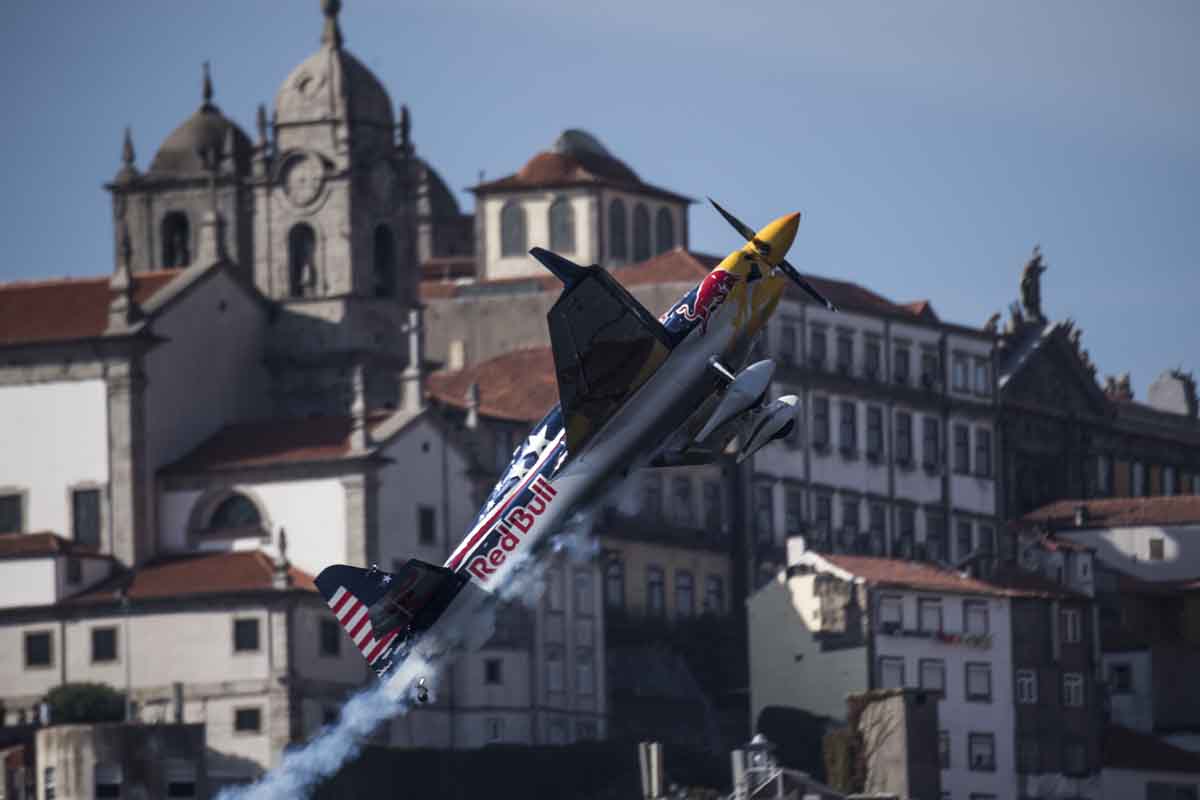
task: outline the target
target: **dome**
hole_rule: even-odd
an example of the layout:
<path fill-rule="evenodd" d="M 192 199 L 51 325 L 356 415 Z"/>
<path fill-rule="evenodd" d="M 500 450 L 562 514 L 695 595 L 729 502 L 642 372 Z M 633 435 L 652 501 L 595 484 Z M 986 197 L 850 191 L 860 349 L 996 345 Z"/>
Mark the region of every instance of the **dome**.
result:
<path fill-rule="evenodd" d="M 204 174 L 208 171 L 200 155 L 203 151 L 215 148 L 228 158 L 226 139 L 232 139 L 234 170 L 239 176 L 249 173 L 252 149 L 250 139 L 235 123 L 224 116 L 212 102 L 213 90 L 207 61 L 204 65 L 202 101 L 200 108 L 190 116 L 166 138 L 152 160 L 149 170 L 152 175 L 185 175 Z"/>
<path fill-rule="evenodd" d="M 552 148 L 554 152 L 561 154 L 576 154 L 583 153 L 611 158 L 612 156 L 596 137 L 589 133 L 580 129 L 568 129 L 559 135 Z"/>
<path fill-rule="evenodd" d="M 456 217 L 460 215 L 460 210 L 457 200 L 437 171 L 427 161 L 417 158 L 418 168 L 423 171 L 428 207 L 427 213 L 436 218 L 445 218 Z"/>
<path fill-rule="evenodd" d="M 623 183 L 641 184 L 637 174 L 623 162 L 611 155 L 598 139 L 583 130 L 569 129 L 558 136 L 551 150 L 540 152 L 527 162 L 516 175 L 520 180 L 533 184 L 548 184 L 567 181 L 601 178 Z"/>

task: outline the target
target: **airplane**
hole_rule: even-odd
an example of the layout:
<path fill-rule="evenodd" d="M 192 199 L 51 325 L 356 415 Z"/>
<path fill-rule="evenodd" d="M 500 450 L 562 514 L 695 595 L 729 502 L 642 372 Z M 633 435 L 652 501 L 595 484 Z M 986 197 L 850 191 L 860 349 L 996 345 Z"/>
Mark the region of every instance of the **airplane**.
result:
<path fill-rule="evenodd" d="M 519 566 L 576 513 L 603 498 L 635 468 L 709 462 L 739 437 L 738 463 L 771 441 L 786 437 L 795 423 L 797 397 L 791 395 L 765 402 L 775 362 L 765 359 L 733 373 L 746 360 L 754 341 L 777 306 L 789 279 L 831 311 L 837 308 L 806 281 L 785 258 L 798 230 L 800 213 L 782 216 L 755 232 L 709 198 L 711 204 L 746 240 L 657 320 L 601 266 L 584 267 L 540 247 L 529 252 L 563 283 L 563 291 L 547 316 L 560 400 L 516 449 L 511 462 L 479 512 L 467 535 L 441 567 L 411 558 L 395 573 L 344 565 L 329 566 L 318 575 L 315 584 L 372 669 L 383 679 L 413 651 L 428 657 L 466 643 L 471 622 Z M 430 691 L 423 676 L 416 684 L 417 700 L 426 702 Z M 481 631 L 470 646 L 481 646 L 491 632 Z"/>

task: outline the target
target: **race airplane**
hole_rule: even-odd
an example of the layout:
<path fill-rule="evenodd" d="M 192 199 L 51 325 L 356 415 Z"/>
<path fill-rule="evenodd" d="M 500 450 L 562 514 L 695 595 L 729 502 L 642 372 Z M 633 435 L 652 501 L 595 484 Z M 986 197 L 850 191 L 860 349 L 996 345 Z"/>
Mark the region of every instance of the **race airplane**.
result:
<path fill-rule="evenodd" d="M 734 373 L 778 304 L 789 279 L 832 311 L 834 306 L 802 278 L 785 257 L 796 235 L 800 214 L 782 216 L 755 232 L 710 200 L 715 208 L 746 240 L 658 320 L 602 268 L 581 266 L 539 247 L 529 252 L 565 285 L 547 317 L 560 399 L 520 446 L 465 537 L 441 567 L 411 559 L 397 573 L 339 565 L 325 568 L 315 581 L 331 609 L 379 677 L 387 676 L 415 647 L 428 656 L 463 642 L 470 621 L 547 535 L 561 530 L 573 515 L 603 497 L 636 466 L 668 466 L 709 461 L 737 435 L 739 462 L 771 441 L 786 436 L 795 423 L 797 397 L 791 395 L 764 402 L 775 364 L 765 359 Z M 425 701 L 429 695 L 423 677 L 417 685 L 418 700 Z"/>

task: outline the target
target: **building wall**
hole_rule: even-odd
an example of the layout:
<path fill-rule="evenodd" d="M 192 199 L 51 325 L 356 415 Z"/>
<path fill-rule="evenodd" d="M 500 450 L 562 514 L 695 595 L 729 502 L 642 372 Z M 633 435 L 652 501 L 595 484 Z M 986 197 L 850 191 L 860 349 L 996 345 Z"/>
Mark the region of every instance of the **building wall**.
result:
<path fill-rule="evenodd" d="M 751 706 L 751 726 L 755 725 L 762 710 L 769 706 L 794 707 L 835 719 L 845 719 L 847 694 L 869 688 L 868 651 L 864 645 L 836 649 L 824 649 L 820 640 L 821 610 L 814 589 L 815 575 L 798 575 L 787 579 L 782 571 L 776 579 L 766 584 L 747 601 Z"/>
<path fill-rule="evenodd" d="M 69 538 L 72 534 L 70 488 L 76 486 L 98 487 L 106 490 L 109 476 L 108 425 L 108 400 L 104 379 L 81 380 L 0 386 L 0 437 L 6 457 L 0 459 L 0 493 L 19 492 L 25 496 L 24 532 L 52 531 Z M 102 491 L 102 506 L 106 504 L 108 491 Z"/>
<path fill-rule="evenodd" d="M 501 257 L 501 210 L 508 201 L 519 202 L 525 211 L 526 233 L 526 251 L 535 246 L 549 249 L 550 245 L 549 210 L 552 203 L 562 196 L 568 199 L 574 212 L 576 251 L 560 253 L 578 263 L 588 264 L 597 263 L 599 243 L 596 230 L 590 223 L 597 198 L 592 189 L 564 189 L 489 196 L 482 198 L 476 213 L 482 215 L 486 227 L 483 268 L 481 277 L 488 280 L 545 274 L 545 269 L 525 252 L 518 256 Z"/>
<path fill-rule="evenodd" d="M 618 559 L 623 566 L 624 582 L 624 596 L 622 606 L 630 615 L 641 616 L 651 614 L 647 603 L 649 568 L 656 567 L 662 570 L 664 582 L 664 617 L 674 620 L 678 615 L 676 592 L 676 580 L 681 571 L 692 574 L 695 614 L 703 612 L 707 578 L 711 576 L 720 578 L 723 588 L 725 612 L 729 612 L 732 575 L 732 563 L 728 553 L 708 548 L 681 546 L 602 535 L 599 542 L 608 559 Z M 606 598 L 605 602 L 612 602 L 612 598 Z"/>
<path fill-rule="evenodd" d="M 1105 768 L 1101 775 L 1101 799 L 1106 800 L 1140 800 L 1151 797 L 1148 793 L 1148 784 L 1152 782 L 1186 786 L 1191 788 L 1193 792 L 1200 791 L 1200 773 L 1164 772 Z"/>
<path fill-rule="evenodd" d="M 57 581 L 57 566 L 54 558 L 31 558 L 27 559 L 12 559 L 0 561 L 0 585 L 6 588 L 0 599 L 0 608 L 9 608 L 25 606 L 50 604 L 56 601 Z"/>
<path fill-rule="evenodd" d="M 1124 527 L 1120 528 L 1058 531 L 1056 535 L 1095 548 L 1097 558 L 1120 571 L 1148 581 L 1168 581 L 1194 578 L 1200 571 L 1200 525 L 1185 525 Z M 1152 560 L 1150 556 L 1150 542 L 1157 539 L 1163 541 L 1163 560 Z"/>
<path fill-rule="evenodd" d="M 1126 652 L 1105 652 L 1102 657 L 1102 673 L 1109 681 L 1109 703 L 1112 723 L 1131 729 L 1148 733 L 1154 730 L 1152 670 L 1152 659 L 1149 651 L 1130 651 Z M 1129 666 L 1131 673 L 1131 687 L 1129 692 L 1116 691 L 1111 682 L 1111 672 L 1114 665 Z"/>

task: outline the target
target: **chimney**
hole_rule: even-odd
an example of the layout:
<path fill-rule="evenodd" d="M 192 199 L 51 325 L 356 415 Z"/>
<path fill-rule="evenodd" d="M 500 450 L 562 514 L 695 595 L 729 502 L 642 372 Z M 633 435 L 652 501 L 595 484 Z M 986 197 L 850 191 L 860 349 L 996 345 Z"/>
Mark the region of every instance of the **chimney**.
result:
<path fill-rule="evenodd" d="M 355 452 L 361 452 L 367 450 L 371 445 L 371 438 L 368 428 L 365 377 L 365 371 L 361 362 L 356 362 L 352 369 L 352 375 L 351 392 L 352 396 L 350 413 L 351 419 L 350 448 Z"/>
<path fill-rule="evenodd" d="M 424 409 L 423 362 L 424 345 L 422 312 L 419 306 L 409 309 L 406 329 L 408 345 L 407 364 L 401 375 L 401 407 L 406 413 L 415 414 Z"/>
<path fill-rule="evenodd" d="M 472 430 L 477 429 L 479 421 L 480 391 L 479 386 L 477 382 L 471 382 L 466 393 L 467 411 L 465 425 L 467 429 Z"/>
<path fill-rule="evenodd" d="M 1074 524 L 1076 528 L 1084 528 L 1088 522 L 1088 511 L 1086 505 L 1082 504 L 1077 504 L 1074 509 Z"/>
<path fill-rule="evenodd" d="M 290 563 L 287 556 L 287 537 L 285 529 L 281 527 L 278 540 L 277 555 L 274 559 L 272 581 L 273 589 L 286 589 L 291 587 L 292 583 L 290 572 Z"/>

